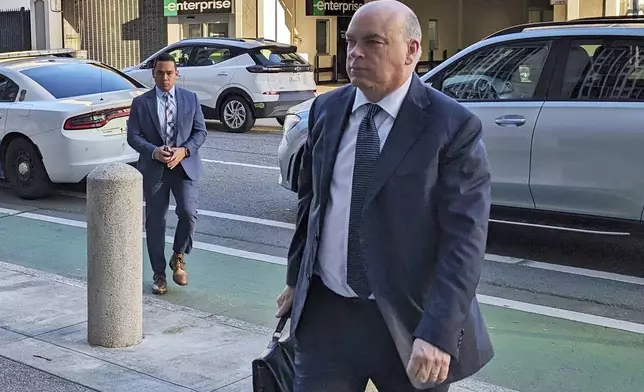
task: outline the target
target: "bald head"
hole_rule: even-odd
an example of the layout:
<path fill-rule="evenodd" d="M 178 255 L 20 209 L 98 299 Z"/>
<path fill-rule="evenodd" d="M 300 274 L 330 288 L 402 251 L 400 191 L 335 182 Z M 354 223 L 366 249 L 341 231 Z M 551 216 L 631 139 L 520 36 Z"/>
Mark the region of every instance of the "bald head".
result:
<path fill-rule="evenodd" d="M 378 0 L 367 3 L 358 9 L 351 21 L 346 34 L 348 58 L 347 65 L 347 72 L 353 84 L 359 88 L 372 101 L 377 101 L 400 87 L 409 77 L 413 73 L 420 54 L 421 29 L 417 18 L 411 9 L 401 2 L 394 0 Z"/>
<path fill-rule="evenodd" d="M 419 21 L 416 15 L 408 6 L 397 0 L 375 0 L 367 3 L 360 7 L 353 18 L 359 17 L 363 13 L 379 13 L 387 17 L 388 15 L 388 20 L 397 24 L 397 26 L 406 39 L 414 39 L 420 42 L 422 37 L 422 33 Z"/>

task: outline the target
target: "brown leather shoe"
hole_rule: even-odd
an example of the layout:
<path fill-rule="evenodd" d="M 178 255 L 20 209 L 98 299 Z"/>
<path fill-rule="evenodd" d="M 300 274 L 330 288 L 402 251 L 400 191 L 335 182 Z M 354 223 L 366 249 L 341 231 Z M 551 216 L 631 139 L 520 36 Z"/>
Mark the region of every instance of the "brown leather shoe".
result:
<path fill-rule="evenodd" d="M 165 277 L 159 275 L 155 275 L 153 279 L 153 281 L 152 290 L 154 294 L 159 295 L 165 294 L 167 291 L 167 282 Z"/>
<path fill-rule="evenodd" d="M 183 255 L 173 254 L 173 255 L 170 261 L 170 267 L 173 271 L 173 279 L 175 283 L 181 286 L 186 286 L 188 283 L 188 275 L 185 269 L 185 263 Z"/>

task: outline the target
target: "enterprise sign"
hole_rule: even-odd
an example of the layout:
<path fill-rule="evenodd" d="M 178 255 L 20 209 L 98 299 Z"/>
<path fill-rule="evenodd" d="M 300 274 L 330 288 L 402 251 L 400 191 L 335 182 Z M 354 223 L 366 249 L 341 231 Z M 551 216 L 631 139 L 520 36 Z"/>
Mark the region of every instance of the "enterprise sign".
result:
<path fill-rule="evenodd" d="M 306 5 L 306 15 L 313 16 L 351 16 L 364 4 L 364 0 L 307 0 Z"/>
<path fill-rule="evenodd" d="M 191 14 L 223 13 L 232 13 L 232 0 L 211 0 L 207 1 L 201 0 L 164 0 L 164 16 L 173 16 Z"/>

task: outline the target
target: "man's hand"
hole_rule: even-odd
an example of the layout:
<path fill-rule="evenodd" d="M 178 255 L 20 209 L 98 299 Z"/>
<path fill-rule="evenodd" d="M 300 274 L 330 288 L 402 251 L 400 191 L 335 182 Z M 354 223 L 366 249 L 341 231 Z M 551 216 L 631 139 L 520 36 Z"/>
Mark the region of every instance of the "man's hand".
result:
<path fill-rule="evenodd" d="M 442 351 L 436 347 L 420 339 L 416 339 L 413 344 L 411 357 L 407 368 L 407 372 L 410 378 L 416 380 L 421 383 L 432 382 L 443 383 L 447 377 L 451 359 L 450 355 Z"/>
<path fill-rule="evenodd" d="M 282 292 L 277 299 L 278 310 L 276 314 L 276 318 L 280 318 L 287 314 L 291 309 L 293 303 L 294 295 L 294 291 L 295 293 L 294 287 L 286 286 Z"/>
<path fill-rule="evenodd" d="M 170 160 L 172 156 L 172 152 L 171 151 L 167 151 L 165 150 L 166 146 L 159 146 L 154 149 L 153 156 L 157 161 L 164 163 L 168 163 Z"/>
<path fill-rule="evenodd" d="M 176 148 L 172 148 L 171 150 L 172 154 L 170 159 L 167 163 L 167 167 L 171 169 L 174 169 L 186 156 L 186 149 L 183 147 L 180 147 Z"/>

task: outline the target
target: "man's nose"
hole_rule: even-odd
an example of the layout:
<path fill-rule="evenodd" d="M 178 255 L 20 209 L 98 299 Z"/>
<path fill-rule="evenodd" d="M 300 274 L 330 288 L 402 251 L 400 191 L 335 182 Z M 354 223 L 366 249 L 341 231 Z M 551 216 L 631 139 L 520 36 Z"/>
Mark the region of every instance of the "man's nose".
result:
<path fill-rule="evenodd" d="M 349 53 L 350 57 L 355 58 L 362 57 L 363 53 L 363 52 L 359 45 L 355 44 L 349 51 Z"/>

